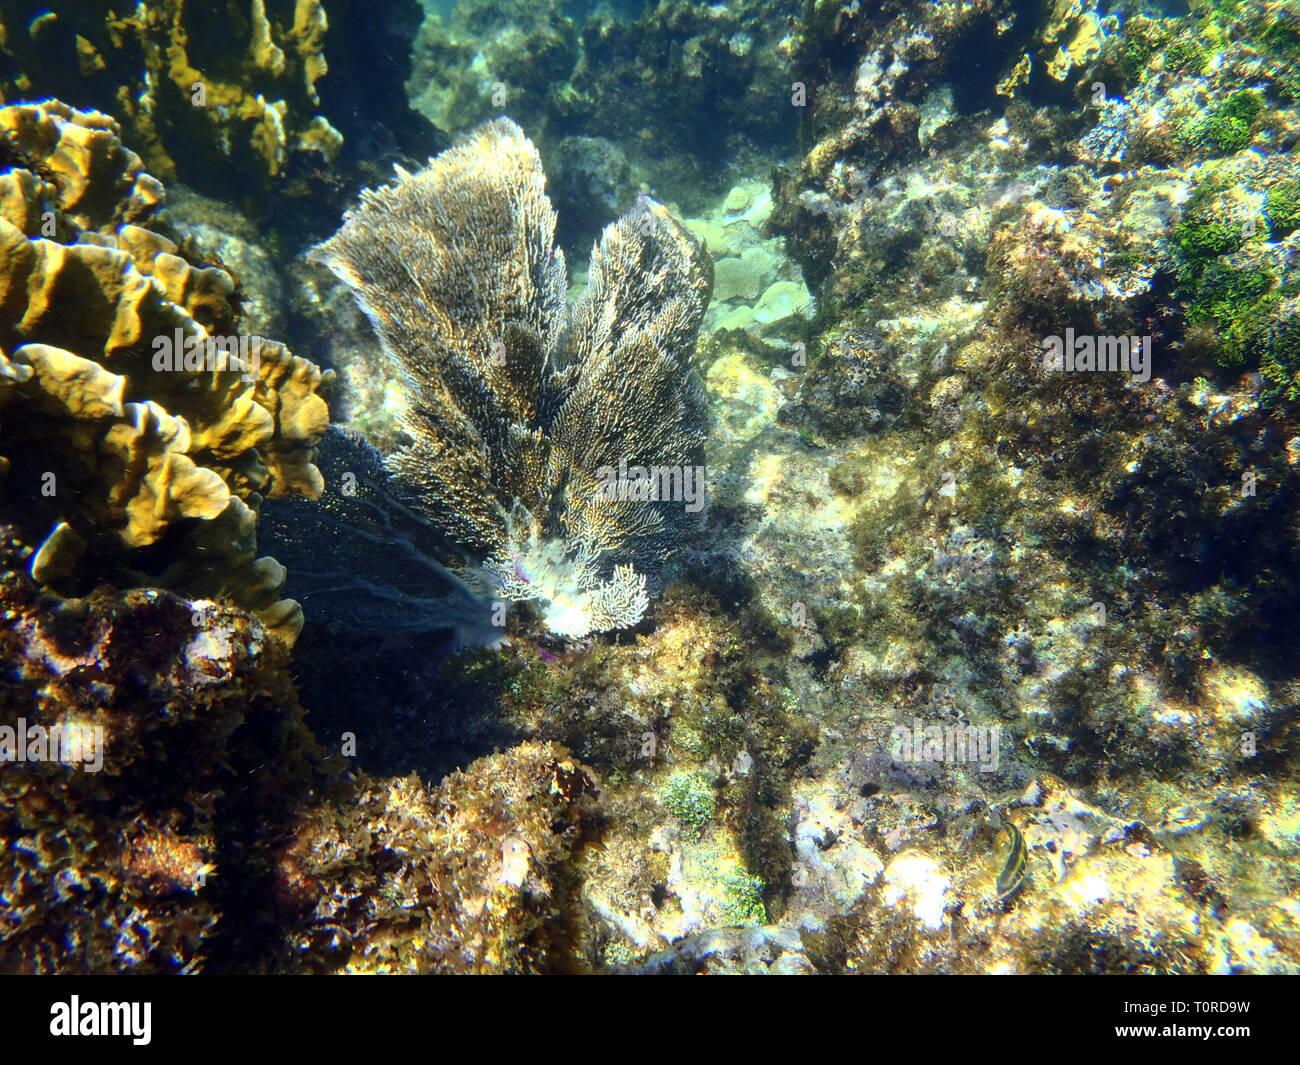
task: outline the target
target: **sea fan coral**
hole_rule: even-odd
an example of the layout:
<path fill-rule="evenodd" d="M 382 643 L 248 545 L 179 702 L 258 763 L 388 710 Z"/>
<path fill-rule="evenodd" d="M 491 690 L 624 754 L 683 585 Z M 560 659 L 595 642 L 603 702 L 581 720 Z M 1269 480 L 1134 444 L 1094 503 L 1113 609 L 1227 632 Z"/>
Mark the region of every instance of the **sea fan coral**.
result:
<path fill-rule="evenodd" d="M 466 581 L 489 598 L 536 601 L 551 632 L 568 636 L 634 625 L 648 608 L 647 575 L 701 510 L 706 401 L 691 368 L 695 338 L 713 286 L 710 256 L 665 209 L 647 198 L 605 230 L 591 260 L 587 290 L 569 314 L 564 256 L 554 245 L 555 222 L 538 153 L 517 125 L 504 117 L 479 127 L 414 175 L 401 171 L 391 186 L 366 192 L 337 234 L 312 252 L 354 291 L 410 397 L 402 425 L 411 442 L 386 460 L 389 468 L 430 522 L 476 559 Z"/>

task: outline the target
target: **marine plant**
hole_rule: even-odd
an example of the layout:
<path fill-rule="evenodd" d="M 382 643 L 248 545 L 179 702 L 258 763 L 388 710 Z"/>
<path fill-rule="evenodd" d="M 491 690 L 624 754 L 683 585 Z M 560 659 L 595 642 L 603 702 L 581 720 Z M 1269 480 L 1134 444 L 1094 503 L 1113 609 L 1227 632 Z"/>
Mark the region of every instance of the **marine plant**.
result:
<path fill-rule="evenodd" d="M 690 770 L 678 770 L 671 773 L 662 786 L 661 793 L 664 804 L 678 820 L 694 829 L 701 830 L 714 818 L 716 801 L 711 782 L 703 773 Z"/>
<path fill-rule="evenodd" d="M 1217 341 L 1215 353 L 1220 365 L 1258 367 L 1267 383 L 1266 391 L 1272 398 L 1296 399 L 1295 374 L 1300 368 L 1292 322 L 1296 282 L 1280 244 L 1295 227 L 1296 181 L 1288 176 L 1278 180 L 1263 194 L 1263 216 L 1259 218 L 1255 204 L 1240 197 L 1234 185 L 1213 172 L 1200 181 L 1184 207 L 1183 218 L 1172 231 L 1171 264 L 1176 291 L 1185 304 L 1188 324 L 1212 326 Z"/>
<path fill-rule="evenodd" d="M 1300 227 L 1300 181 L 1292 180 L 1280 183 L 1269 190 L 1265 204 L 1265 212 L 1271 235 L 1278 241 Z"/>
<path fill-rule="evenodd" d="M 1220 108 L 1216 108 L 1196 129 L 1195 139 L 1203 139 L 1221 154 L 1229 154 L 1245 148 L 1251 141 L 1252 127 L 1265 105 L 1260 93 L 1247 89 L 1235 91 Z"/>

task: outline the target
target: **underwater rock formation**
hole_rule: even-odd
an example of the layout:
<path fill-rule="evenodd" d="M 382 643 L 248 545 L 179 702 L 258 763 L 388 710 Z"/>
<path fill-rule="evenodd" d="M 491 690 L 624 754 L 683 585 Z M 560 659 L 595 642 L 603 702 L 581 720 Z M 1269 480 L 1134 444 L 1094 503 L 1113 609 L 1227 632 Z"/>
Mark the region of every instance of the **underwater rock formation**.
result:
<path fill-rule="evenodd" d="M 531 132 L 558 188 L 567 138 L 607 138 L 618 143 L 643 189 L 694 212 L 737 179 L 764 171 L 768 154 L 790 148 L 799 111 L 790 105 L 791 88 L 786 63 L 776 46 L 791 8 L 790 0 L 735 0 L 728 4 L 700 4 L 683 0 L 662 0 L 626 17 L 599 6 L 587 12 L 541 0 L 467 0 L 442 13 L 431 11 L 414 46 L 413 74 L 406 86 L 416 107 L 441 128 L 461 131 L 504 112 Z M 561 209 L 562 228 L 584 224 Z"/>
<path fill-rule="evenodd" d="M 555 218 L 537 151 L 515 123 L 501 118 L 478 128 L 415 175 L 399 170 L 396 184 L 366 193 L 337 234 L 312 252 L 356 292 L 409 396 L 402 423 L 411 443 L 388 458 L 389 466 L 431 523 L 483 562 L 474 579 L 490 598 L 543 602 L 547 629 L 567 637 L 634 625 L 647 610 L 647 570 L 696 522 L 703 507 L 704 398 L 691 366 L 697 332 L 712 289 L 712 260 L 683 227 L 648 198 L 606 229 L 592 256 L 586 293 L 568 312 L 564 255 L 554 246 Z"/>
<path fill-rule="evenodd" d="M 105 587 L 82 599 L 62 599 L 36 587 L 25 573 L 9 527 L 0 526 L 0 773 L 0 973 L 80 973 L 521 971 L 563 966 L 563 951 L 550 949 L 562 937 L 572 852 L 584 837 L 599 800 L 589 773 L 555 743 L 528 743 L 477 760 L 432 788 L 413 778 L 377 781 L 319 745 L 308 728 L 289 671 L 289 653 L 255 618 L 232 606 L 150 590 L 119 593 Z"/>
<path fill-rule="evenodd" d="M 748 181 L 737 184 L 719 205 L 707 215 L 686 220 L 693 233 L 707 245 L 714 259 L 715 279 L 713 298 L 701 331 L 706 335 L 728 330 L 755 349 L 785 358 L 792 339 L 808 338 L 815 307 L 798 267 L 785 253 L 782 239 L 763 237 L 773 206 L 766 181 Z"/>
<path fill-rule="evenodd" d="M 273 341 L 241 335 L 237 284 L 225 270 L 188 261 L 178 243 L 149 225 L 164 189 L 120 141 L 116 122 L 97 112 L 80 112 L 54 101 L 0 109 L 9 167 L 0 177 L 0 445 L 5 513 L 35 551 L 30 568 L 35 579 L 72 592 L 105 580 L 119 587 L 152 586 L 232 598 L 291 640 L 302 623 L 297 604 L 277 597 L 285 572 L 273 558 L 256 559 L 256 513 L 264 496 L 318 495 L 323 484 L 310 456 L 329 419 L 321 391 L 331 376 Z"/>
<path fill-rule="evenodd" d="M 11 528 L 0 526 L 0 656 L 6 664 L 0 686 L 0 889 L 6 903 L 0 922 L 0 973 L 193 972 L 210 961 L 223 910 L 239 907 L 253 827 L 273 824 L 321 754 L 307 730 L 287 670 L 287 651 L 254 619 L 233 607 L 149 590 L 118 593 L 104 586 L 84 599 L 62 599 L 34 587 L 13 544 Z M 232 836 L 242 836 L 244 847 L 228 848 Z"/>
<path fill-rule="evenodd" d="M 570 240 L 564 242 L 566 248 L 586 250 L 598 239 L 605 220 L 620 213 L 620 207 L 636 201 L 637 187 L 631 180 L 631 167 L 623 149 L 611 140 L 603 137 L 570 136 L 562 139 L 548 158 L 550 170 L 550 195 L 559 217 L 570 232 Z"/>
<path fill-rule="evenodd" d="M 1294 160 L 1295 102 L 1300 96 L 1300 55 L 1296 47 L 1300 10 L 1293 2 L 1228 8 L 1194 3 L 1195 19 L 1149 18 L 1131 21 L 1122 37 L 1109 42 L 1102 56 L 1110 81 L 1124 80 L 1125 96 L 1108 101 L 1096 125 L 1083 139 L 1081 157 L 1107 170 L 1155 174 L 1182 192 L 1181 215 L 1167 233 L 1162 264 L 1186 327 L 1188 351 L 1227 370 L 1258 370 L 1269 405 L 1291 410 L 1300 398 L 1300 341 L 1296 321 L 1296 208 L 1300 171 Z"/>
<path fill-rule="evenodd" d="M 276 902 L 289 916 L 280 966 L 299 971 L 362 973 L 516 973 L 564 970 L 572 854 L 596 822 L 598 794 L 590 776 L 563 748 L 552 743 L 526 743 L 478 760 L 430 789 L 413 776 L 376 782 L 362 775 L 353 793 L 304 810 L 289 842 L 275 859 Z"/>

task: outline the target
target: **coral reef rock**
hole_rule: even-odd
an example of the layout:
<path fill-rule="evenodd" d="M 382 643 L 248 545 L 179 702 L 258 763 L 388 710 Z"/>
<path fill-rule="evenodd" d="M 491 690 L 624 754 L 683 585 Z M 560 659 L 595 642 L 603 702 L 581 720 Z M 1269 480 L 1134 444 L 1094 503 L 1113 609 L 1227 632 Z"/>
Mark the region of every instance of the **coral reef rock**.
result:
<path fill-rule="evenodd" d="M 568 968 L 563 915 L 568 906 L 572 856 L 597 823 L 599 797 L 590 774 L 555 743 L 531 742 L 478 759 L 431 788 L 413 777 L 376 780 L 313 738 L 289 673 L 289 652 L 254 618 L 235 607 L 146 589 L 122 593 L 104 587 L 82 599 L 63 599 L 37 587 L 26 574 L 9 526 L 0 530 L 0 760 L 0 973 L 513 972 Z"/>
<path fill-rule="evenodd" d="M 727 4 L 702 4 L 679 0 L 631 6 L 621 15 L 602 5 L 558 5 L 546 0 L 463 0 L 442 13 L 432 5 L 414 43 L 408 89 L 413 105 L 441 129 L 463 131 L 504 112 L 531 132 L 551 173 L 564 228 L 583 223 L 566 210 L 590 193 L 590 168 L 572 169 L 574 148 L 585 156 L 599 138 L 614 142 L 630 167 L 633 184 L 692 213 L 703 209 L 735 181 L 766 170 L 770 156 L 792 149 L 800 109 L 792 105 L 788 63 L 778 44 L 794 5 L 788 0 L 735 0 Z M 612 175 L 607 165 L 596 166 L 603 177 Z"/>

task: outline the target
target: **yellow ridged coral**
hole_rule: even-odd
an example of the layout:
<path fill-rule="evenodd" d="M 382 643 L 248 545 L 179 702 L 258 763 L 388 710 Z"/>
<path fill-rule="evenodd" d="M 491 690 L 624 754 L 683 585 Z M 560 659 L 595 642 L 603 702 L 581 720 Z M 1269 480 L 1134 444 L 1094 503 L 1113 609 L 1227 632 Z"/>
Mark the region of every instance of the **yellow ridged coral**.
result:
<path fill-rule="evenodd" d="M 1043 35 L 1044 47 L 1050 57 L 1045 65 L 1048 73 L 1055 81 L 1064 81 L 1073 69 L 1085 66 L 1099 55 L 1105 35 L 1100 18 L 1085 0 L 1057 0 L 1052 17 Z"/>
<path fill-rule="evenodd" d="M 275 595 L 286 575 L 276 561 L 256 558 L 256 513 L 265 495 L 318 497 L 324 485 L 311 453 L 329 421 L 328 407 L 320 392 L 333 377 L 276 342 L 240 334 L 236 283 L 223 269 L 190 262 L 173 239 L 148 227 L 150 212 L 162 202 L 162 188 L 120 142 L 112 119 L 52 102 L 0 108 L 0 127 L 20 164 L 0 175 L 0 453 L 14 519 L 35 549 L 31 572 L 40 581 L 109 580 L 114 583 L 158 584 L 199 595 L 227 595 L 291 640 L 302 623 L 299 609 Z M 77 173 L 75 159 L 93 168 Z"/>
<path fill-rule="evenodd" d="M 0 94 L 9 99 L 39 91 L 58 94 L 63 81 L 49 76 L 49 70 L 75 69 L 102 88 L 97 97 L 126 130 L 126 139 L 142 152 L 149 170 L 168 182 L 177 176 L 177 161 L 207 163 L 223 157 L 267 186 L 278 177 L 294 152 L 318 152 L 332 160 L 342 145 L 342 136 L 320 113 L 316 83 L 328 70 L 323 48 L 329 21 L 320 0 L 256 1 L 224 8 L 173 0 L 152 0 L 118 7 L 78 0 L 77 4 L 54 4 L 29 26 L 0 10 L 0 48 L 11 71 L 8 81 L 0 80 Z M 93 170 L 71 159 L 71 171 L 90 174 Z"/>
<path fill-rule="evenodd" d="M 131 222 L 151 214 L 163 200 L 163 185 L 145 170 L 139 157 L 121 144 L 117 122 L 96 111 L 77 111 L 55 100 L 37 104 L 10 106 L 0 111 L 0 134 L 20 153 L 40 162 L 40 176 L 56 186 L 59 209 L 80 228 L 93 228 L 116 222 Z"/>

